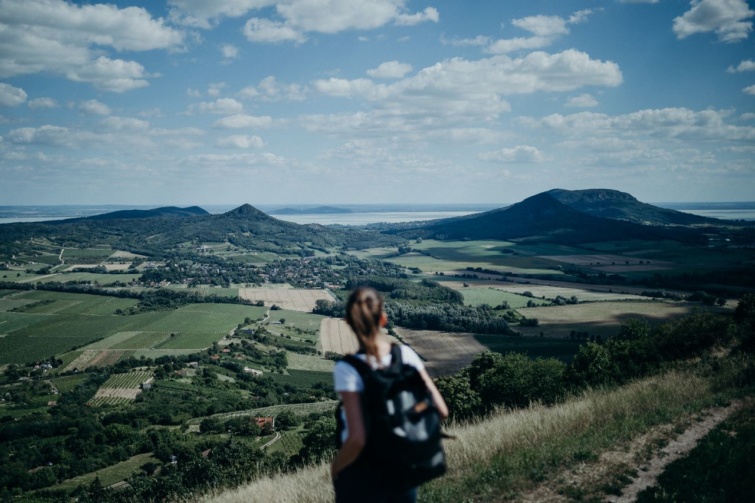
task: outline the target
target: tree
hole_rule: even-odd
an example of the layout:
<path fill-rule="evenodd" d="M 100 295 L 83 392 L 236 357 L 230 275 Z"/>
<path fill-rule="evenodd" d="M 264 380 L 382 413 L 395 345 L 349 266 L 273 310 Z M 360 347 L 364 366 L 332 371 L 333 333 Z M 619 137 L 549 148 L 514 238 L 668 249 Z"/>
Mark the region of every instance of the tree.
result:
<path fill-rule="evenodd" d="M 299 417 L 294 414 L 291 410 L 286 409 L 281 412 L 277 415 L 275 419 L 277 427 L 285 430 L 289 429 L 293 429 L 300 425 L 301 421 Z"/>
<path fill-rule="evenodd" d="M 302 440 L 303 446 L 299 453 L 302 460 L 306 462 L 314 463 L 332 458 L 336 451 L 335 437 L 336 433 L 336 424 L 334 418 L 321 417 L 312 426 L 309 431 Z"/>

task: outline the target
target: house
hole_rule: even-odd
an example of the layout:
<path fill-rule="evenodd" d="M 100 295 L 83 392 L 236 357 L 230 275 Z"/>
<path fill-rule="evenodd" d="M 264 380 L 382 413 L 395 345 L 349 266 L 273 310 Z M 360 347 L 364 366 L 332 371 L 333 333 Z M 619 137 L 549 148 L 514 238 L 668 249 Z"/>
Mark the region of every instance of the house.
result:
<path fill-rule="evenodd" d="M 256 423 L 261 429 L 264 429 L 266 425 L 270 425 L 268 427 L 272 429 L 274 429 L 275 425 L 275 418 L 273 417 L 268 416 L 266 417 L 254 417 L 253 419 Z"/>

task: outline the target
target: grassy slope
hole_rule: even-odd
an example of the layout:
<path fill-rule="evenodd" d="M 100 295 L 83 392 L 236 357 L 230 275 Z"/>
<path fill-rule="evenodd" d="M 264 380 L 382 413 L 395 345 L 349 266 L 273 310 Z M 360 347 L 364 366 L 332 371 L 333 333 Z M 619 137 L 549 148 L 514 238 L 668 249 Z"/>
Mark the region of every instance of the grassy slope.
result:
<path fill-rule="evenodd" d="M 451 428 L 458 440 L 446 442 L 449 467 L 448 476 L 422 487 L 420 501 L 479 501 L 514 500 L 522 493 L 556 476 L 562 467 L 581 462 L 594 462 L 601 451 L 628 441 L 658 425 L 673 423 L 676 418 L 699 411 L 712 405 L 720 396 L 711 389 L 709 382 L 690 373 L 672 372 L 664 375 L 648 378 L 611 391 L 593 390 L 557 406 L 548 408 L 536 406 L 526 410 L 500 413 L 478 423 Z M 327 467 L 319 464 L 290 474 L 266 478 L 244 487 L 203 500 L 220 503 L 278 501 L 323 502 L 332 500 Z"/>

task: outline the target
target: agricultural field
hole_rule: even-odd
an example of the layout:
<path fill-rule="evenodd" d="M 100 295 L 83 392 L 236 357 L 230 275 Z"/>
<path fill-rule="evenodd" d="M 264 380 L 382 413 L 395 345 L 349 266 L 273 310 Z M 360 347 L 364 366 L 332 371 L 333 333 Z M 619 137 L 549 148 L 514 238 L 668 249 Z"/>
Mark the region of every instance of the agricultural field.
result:
<path fill-rule="evenodd" d="M 333 383 L 332 372 L 294 369 L 289 367 L 288 374 L 268 374 L 273 380 L 282 384 L 289 384 L 300 387 L 312 387 L 312 385 L 319 383 L 327 385 L 332 385 Z"/>
<path fill-rule="evenodd" d="M 470 364 L 476 355 L 488 349 L 483 345 L 471 334 L 455 333 L 421 330 L 411 330 L 399 327 L 396 331 L 406 344 L 410 345 L 423 359 L 429 373 L 433 376 L 438 376 L 451 374 Z"/>
<path fill-rule="evenodd" d="M 267 330 L 278 335 L 282 335 L 289 336 L 294 339 L 316 343 L 319 339 L 319 333 L 321 324 L 324 317 L 319 315 L 297 311 L 285 310 L 270 311 L 269 323 Z M 280 320 L 286 320 L 282 324 Z"/>
<path fill-rule="evenodd" d="M 78 374 L 67 376 L 54 378 L 50 380 L 55 387 L 62 393 L 66 393 L 72 391 L 75 387 L 84 382 L 89 378 L 86 374 Z"/>
<path fill-rule="evenodd" d="M 72 490 L 81 485 L 85 487 L 89 485 L 98 477 L 103 487 L 109 487 L 117 484 L 129 479 L 131 475 L 141 472 L 141 467 L 148 463 L 162 464 L 159 460 L 153 457 L 153 453 L 146 453 L 134 456 L 129 459 L 100 470 L 70 479 L 49 488 L 52 490 Z"/>
<path fill-rule="evenodd" d="M 700 304 L 677 302 L 645 301 L 628 301 L 624 302 L 600 302 L 582 303 L 575 305 L 523 308 L 518 311 L 527 318 L 535 318 L 540 322 L 538 327 L 516 327 L 524 336 L 537 336 L 542 335 L 552 338 L 568 338 L 572 331 L 586 332 L 591 336 L 611 337 L 616 334 L 621 324 L 631 319 L 643 318 L 652 323 L 660 323 L 689 314 L 695 309 L 700 308 Z"/>
<path fill-rule="evenodd" d="M 306 416 L 312 413 L 318 413 L 334 411 L 338 402 L 335 400 L 327 400 L 318 402 L 294 404 L 276 405 L 226 413 L 215 414 L 209 417 L 223 421 L 237 417 L 255 417 L 274 416 L 285 410 L 289 410 L 298 416 Z M 199 425 L 204 417 L 190 419 L 187 424 L 191 425 Z"/>
<path fill-rule="evenodd" d="M 334 361 L 315 355 L 306 355 L 289 351 L 287 351 L 288 370 L 302 370 L 324 372 L 332 372 L 334 364 Z"/>
<path fill-rule="evenodd" d="M 492 284 L 497 286 L 491 286 L 492 281 L 476 280 L 469 280 L 469 282 L 453 281 L 439 281 L 440 284 L 460 291 L 464 298 L 464 304 L 468 305 L 477 306 L 485 304 L 495 307 L 505 302 L 509 304 L 510 308 L 515 309 L 527 306 L 528 301 L 533 301 L 539 304 L 547 303 L 541 299 L 534 299 L 524 296 L 519 293 L 507 291 L 506 287 L 500 286 L 496 283 Z M 464 283 L 469 284 L 468 288 L 463 286 Z"/>
<path fill-rule="evenodd" d="M 351 329 L 345 321 L 340 318 L 322 318 L 320 329 L 320 348 L 323 353 L 330 352 L 342 354 L 349 354 L 358 351 L 358 345 L 356 337 Z"/>
<path fill-rule="evenodd" d="M 82 371 L 92 367 L 104 367 L 115 364 L 122 358 L 130 356 L 133 352 L 125 350 L 85 350 L 65 367 L 62 371 Z"/>
<path fill-rule="evenodd" d="M 206 348 L 225 336 L 247 317 L 258 318 L 264 316 L 265 308 L 231 304 L 191 304 L 172 311 L 157 311 L 125 316 L 114 315 L 116 309 L 125 309 L 133 305 L 135 300 L 103 296 L 40 291 L 18 293 L 13 299 L 40 302 L 24 312 L 0 312 L 0 363 L 22 363 L 36 361 L 94 343 L 74 366 L 79 369 L 94 365 L 101 366 L 103 361 L 114 363 L 127 350 L 141 350 L 154 349 L 181 352 Z M 7 302 L 4 296 L 0 302 Z M 116 351 L 110 355 L 106 351 Z M 90 360 L 96 363 L 85 363 Z"/>
<path fill-rule="evenodd" d="M 94 396 L 87 404 L 91 406 L 119 405 L 128 403 L 136 398 L 141 391 L 141 384 L 152 382 L 152 372 L 148 371 L 137 371 L 121 374 L 117 374 L 110 377 L 97 391 Z"/>
<path fill-rule="evenodd" d="M 284 309 L 305 312 L 311 312 L 315 306 L 315 302 L 320 299 L 324 299 L 330 301 L 335 300 L 331 293 L 326 290 L 313 290 L 286 288 L 268 288 L 260 287 L 258 288 L 239 288 L 239 297 L 253 302 L 262 300 L 268 306 L 274 304 Z"/>

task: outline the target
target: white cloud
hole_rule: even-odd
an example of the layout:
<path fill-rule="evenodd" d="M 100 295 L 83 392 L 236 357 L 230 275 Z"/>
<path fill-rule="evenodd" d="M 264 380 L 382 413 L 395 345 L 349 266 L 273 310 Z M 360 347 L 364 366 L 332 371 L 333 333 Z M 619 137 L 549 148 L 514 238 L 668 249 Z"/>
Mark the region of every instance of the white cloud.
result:
<path fill-rule="evenodd" d="M 232 60 L 237 58 L 239 53 L 239 48 L 229 44 L 225 44 L 221 47 L 221 51 L 225 60 Z"/>
<path fill-rule="evenodd" d="M 427 7 L 424 11 L 413 14 L 399 14 L 396 18 L 396 24 L 399 25 L 409 26 L 418 24 L 429 21 L 437 23 L 439 20 L 439 12 L 434 7 Z"/>
<path fill-rule="evenodd" d="M 283 23 L 259 18 L 251 18 L 246 23 L 243 30 L 245 37 L 251 42 L 269 43 L 292 42 L 302 43 L 306 40 L 305 36 L 294 28 Z"/>
<path fill-rule="evenodd" d="M 482 160 L 487 161 L 507 162 L 516 163 L 538 163 L 546 161 L 546 156 L 540 150 L 535 147 L 529 146 L 516 146 L 512 148 L 504 148 L 497 151 L 481 153 L 478 157 Z"/>
<path fill-rule="evenodd" d="M 740 116 L 740 118 L 741 120 L 746 121 L 755 120 L 755 113 L 745 113 Z"/>
<path fill-rule="evenodd" d="M 750 95 L 755 95 L 755 85 L 751 85 L 753 86 L 749 86 L 743 89 L 743 92 Z"/>
<path fill-rule="evenodd" d="M 28 144 L 52 146 L 73 146 L 74 142 L 69 129 L 64 127 L 48 125 L 37 128 L 28 127 L 11 130 L 8 135 L 8 139 L 13 143 L 20 144 Z"/>
<path fill-rule="evenodd" d="M 673 29 L 679 40 L 698 33 L 715 32 L 721 42 L 736 42 L 746 39 L 752 29 L 752 22 L 745 21 L 755 15 L 755 11 L 750 10 L 746 0 L 692 0 L 691 9 L 675 19 L 673 23 Z"/>
<path fill-rule="evenodd" d="M 27 99 L 27 94 L 23 89 L 4 83 L 0 83 L 0 106 L 13 107 L 23 104 Z"/>
<path fill-rule="evenodd" d="M 237 129 L 248 128 L 252 129 L 267 128 L 272 125 L 272 118 L 269 116 L 255 116 L 238 114 L 236 115 L 231 115 L 218 120 L 212 126 L 219 129 Z"/>
<path fill-rule="evenodd" d="M 427 6 L 423 11 L 414 13 L 408 11 L 405 6 L 408 0 L 282 0 L 266 2 L 261 0 L 257 2 L 232 2 L 238 7 L 234 12 L 257 10 L 266 6 L 274 6 L 278 19 L 254 17 L 247 20 L 243 31 L 247 39 L 253 42 L 275 43 L 284 42 L 303 43 L 307 38 L 307 34 L 313 33 L 334 34 L 349 30 L 372 30 L 390 23 L 398 25 L 409 26 L 425 22 L 436 22 L 440 19 L 437 9 Z M 205 9 L 202 15 L 196 17 L 195 25 L 207 27 L 211 24 L 209 20 L 220 15 L 218 11 L 212 14 Z M 193 0 L 189 2 L 180 1 L 183 4 L 196 4 Z M 194 8 L 195 14 L 202 9 Z"/>
<path fill-rule="evenodd" d="M 590 108 L 598 106 L 598 102 L 590 93 L 585 93 L 578 96 L 571 97 L 566 103 L 565 106 L 569 107 L 580 108 Z"/>
<path fill-rule="evenodd" d="M 737 67 L 731 66 L 727 69 L 727 72 L 732 73 L 737 73 L 749 71 L 755 71 L 755 61 L 749 60 L 742 60 Z"/>
<path fill-rule="evenodd" d="M 243 104 L 232 98 L 221 98 L 211 102 L 204 102 L 192 105 L 189 109 L 190 113 L 207 113 L 224 115 L 237 114 L 243 111 Z"/>
<path fill-rule="evenodd" d="M 80 103 L 78 108 L 82 112 L 88 115 L 108 115 L 112 112 L 109 107 L 103 103 L 93 99 L 94 100 L 87 100 Z"/>
<path fill-rule="evenodd" d="M 186 90 L 186 95 L 190 97 L 198 98 L 202 96 L 202 92 L 197 89 L 194 89 L 190 88 Z"/>
<path fill-rule="evenodd" d="M 34 110 L 39 109 L 48 109 L 55 108 L 59 106 L 55 99 L 42 97 L 42 98 L 31 99 L 28 103 L 29 108 Z"/>
<path fill-rule="evenodd" d="M 215 97 L 219 96 L 222 90 L 226 85 L 225 82 L 221 82 L 217 83 L 211 83 L 208 88 L 207 93 L 208 96 Z"/>
<path fill-rule="evenodd" d="M 448 45 L 461 47 L 476 46 L 484 46 L 490 44 L 490 37 L 480 35 L 474 38 L 470 38 L 458 39 L 460 38 L 446 39 L 444 35 L 441 38 L 441 43 L 444 45 Z"/>
<path fill-rule="evenodd" d="M 268 76 L 260 81 L 257 86 L 249 86 L 243 89 L 239 92 L 239 96 L 243 98 L 252 98 L 270 102 L 277 101 L 303 101 L 307 92 L 306 88 L 298 84 L 289 84 L 279 83 L 274 76 Z"/>
<path fill-rule="evenodd" d="M 148 86 L 143 66 L 135 61 L 113 60 L 100 55 L 96 60 L 87 62 L 79 67 L 70 69 L 66 73 L 68 80 L 91 83 L 96 89 L 118 93 Z"/>
<path fill-rule="evenodd" d="M 258 149 L 264 147 L 265 145 L 264 141 L 259 136 L 239 135 L 228 136 L 217 140 L 216 146 L 220 148 L 231 148 L 246 149 L 253 148 Z"/>
<path fill-rule="evenodd" d="M 399 61 L 393 61 L 385 62 L 381 64 L 376 68 L 368 70 L 366 73 L 373 78 L 392 79 L 397 79 L 403 77 L 412 70 L 412 66 L 408 64 L 397 62 Z"/>
<path fill-rule="evenodd" d="M 567 19 L 557 16 L 536 15 L 512 20 L 512 25 L 531 33 L 531 37 L 520 37 L 496 40 L 487 46 L 486 52 L 494 54 L 504 54 L 520 50 L 529 50 L 543 48 L 551 44 L 560 37 L 569 33 L 568 25 L 584 22 L 592 12 L 591 10 L 582 10 L 574 13 Z"/>
<path fill-rule="evenodd" d="M 134 7 L 120 9 L 113 5 L 100 4 L 79 6 L 63 0 L 3 0 L 0 4 L 0 23 L 3 27 L 3 35 L 0 39 L 0 78 L 20 75 L 49 72 L 80 82 L 92 83 L 99 90 L 119 92 L 146 86 L 148 76 L 140 63 L 112 58 L 103 54 L 108 48 L 117 51 L 141 51 L 179 48 L 184 42 L 184 33 L 166 26 L 162 19 L 153 19 L 146 9 Z"/>
<path fill-rule="evenodd" d="M 684 108 L 666 108 L 664 109 L 647 109 L 623 115 L 613 116 L 591 112 L 582 112 L 571 115 L 552 114 L 540 119 L 520 118 L 519 122 L 523 125 L 535 128 L 544 128 L 568 136 L 608 136 L 619 134 L 626 137 L 675 138 L 689 140 L 704 140 L 755 141 L 755 127 L 739 126 L 727 124 L 727 118 L 731 115 L 731 111 L 702 110 L 698 112 Z"/>
<path fill-rule="evenodd" d="M 244 15 L 254 9 L 261 8 L 275 4 L 276 0 L 216 0 L 212 1 L 202 0 L 168 0 L 171 20 L 177 23 L 198 28 L 209 29 L 216 25 L 222 17 L 236 18 Z"/>
<path fill-rule="evenodd" d="M 111 116 L 101 121 L 101 123 L 106 129 L 114 131 L 147 131 L 150 127 L 150 122 L 133 118 Z"/>

